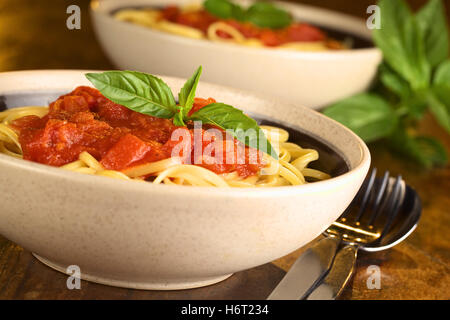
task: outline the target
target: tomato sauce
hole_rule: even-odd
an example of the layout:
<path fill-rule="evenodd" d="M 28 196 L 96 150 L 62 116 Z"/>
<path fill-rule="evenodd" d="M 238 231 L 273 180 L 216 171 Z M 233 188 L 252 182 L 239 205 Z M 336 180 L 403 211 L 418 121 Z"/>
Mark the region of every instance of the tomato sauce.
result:
<path fill-rule="evenodd" d="M 209 26 L 213 23 L 218 21 L 222 21 L 232 26 L 242 33 L 244 37 L 248 39 L 252 38 L 261 40 L 265 46 L 273 47 L 292 42 L 313 42 L 326 41 L 327 35 L 318 28 L 306 23 L 294 23 L 284 28 L 275 30 L 267 28 L 260 28 L 249 22 L 241 22 L 234 20 L 228 20 L 218 19 L 205 10 L 189 12 L 182 12 L 178 6 L 168 6 L 162 12 L 162 18 L 171 22 L 191 27 L 206 33 Z M 230 38 L 230 35 L 222 31 L 218 31 L 218 36 L 224 38 Z"/>
<path fill-rule="evenodd" d="M 202 158 L 203 152 L 211 143 L 218 143 L 208 135 L 207 126 L 202 127 L 201 141 L 194 140 L 194 131 L 190 123 L 185 127 L 176 127 L 171 120 L 158 118 L 135 112 L 104 97 L 98 90 L 88 87 L 80 86 L 70 93 L 62 96 L 50 104 L 48 114 L 42 118 L 35 116 L 27 116 L 16 120 L 11 123 L 11 127 L 19 134 L 19 140 L 23 150 L 23 159 L 54 166 L 61 166 L 77 160 L 81 152 L 86 151 L 96 158 L 106 169 L 115 170 L 124 170 L 135 166 L 168 158 L 172 156 L 173 149 L 183 143 L 181 155 L 186 163 L 194 163 L 209 169 L 218 174 L 236 172 L 242 177 L 254 176 L 264 165 L 259 151 L 256 158 L 251 158 L 252 154 L 247 147 L 233 138 L 232 143 L 237 147 L 232 150 L 234 161 L 222 163 L 223 156 L 212 152 L 206 160 Z M 197 110 L 216 101 L 212 98 L 206 99 L 196 98 L 193 110 Z M 183 130 L 189 139 L 172 139 L 172 134 L 176 129 Z M 201 150 L 200 157 L 194 154 L 194 147 L 196 143 L 201 143 Z M 244 154 L 244 161 L 237 161 L 237 154 Z M 225 132 L 221 130 L 225 138 Z M 224 146 L 227 140 L 223 140 Z"/>

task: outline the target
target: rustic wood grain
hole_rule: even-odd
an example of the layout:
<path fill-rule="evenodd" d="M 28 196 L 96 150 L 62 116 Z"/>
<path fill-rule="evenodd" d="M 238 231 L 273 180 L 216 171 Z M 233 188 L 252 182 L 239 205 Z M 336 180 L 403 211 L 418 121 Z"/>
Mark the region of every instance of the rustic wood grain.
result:
<path fill-rule="evenodd" d="M 396 158 L 381 144 L 370 145 L 374 165 L 381 170 L 389 169 L 392 174 L 402 174 L 405 180 L 417 190 L 423 201 L 423 214 L 418 228 L 405 242 L 385 252 L 361 254 L 357 263 L 356 274 L 340 299 L 450 299 L 450 236 L 450 167 L 425 171 L 408 162 Z M 0 71 L 55 68 L 68 69 L 108 69 L 113 68 L 95 39 L 87 11 L 89 0 L 1 0 L 0 5 Z M 264 299 L 276 285 L 295 260 L 306 248 L 301 249 L 272 263 L 240 273 L 218 284 L 204 288 L 183 291 L 161 292 L 121 289 L 82 281 L 81 290 L 67 290 L 66 285 L 66 276 L 45 266 L 32 257 L 31 253 L 0 236 L 0 299 Z M 303 0 L 297 1 L 340 11 L 364 18 L 367 6 L 376 2 L 372 0 Z M 66 7 L 76 3 L 82 7 L 82 30 L 69 31 L 65 26 Z M 450 152 L 450 136 L 441 130 L 434 120 L 428 116 L 417 130 L 442 138 Z M 367 290 L 367 267 L 371 265 L 379 265 L 382 275 L 380 290 Z M 414 8 L 421 6 L 427 0 L 410 0 Z M 446 7 L 449 15 L 450 5 Z"/>

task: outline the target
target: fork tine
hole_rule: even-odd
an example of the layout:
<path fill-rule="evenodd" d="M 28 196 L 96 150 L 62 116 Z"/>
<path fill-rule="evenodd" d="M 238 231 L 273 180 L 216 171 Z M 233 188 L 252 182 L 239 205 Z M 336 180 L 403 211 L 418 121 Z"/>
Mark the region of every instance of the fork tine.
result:
<path fill-rule="evenodd" d="M 339 218 L 340 219 L 343 221 L 345 221 L 347 217 L 350 213 L 351 211 L 352 205 L 353 204 L 349 205 L 341 215 Z"/>
<path fill-rule="evenodd" d="M 373 206 L 372 211 L 373 213 L 370 218 L 368 224 L 370 226 L 372 226 L 377 218 L 380 212 L 382 201 L 384 195 L 387 190 L 387 188 L 389 180 L 389 171 L 386 171 L 385 173 L 375 200 Z"/>
<path fill-rule="evenodd" d="M 387 204 L 387 208 L 385 209 L 388 214 L 387 219 L 383 228 L 380 236 L 376 242 L 380 242 L 385 237 L 398 213 L 400 208 L 401 202 L 401 194 L 402 189 L 401 187 L 402 177 L 399 175 L 396 179 L 389 199 L 389 203 Z"/>
<path fill-rule="evenodd" d="M 383 178 L 376 179 L 376 169 L 373 169 L 364 182 L 352 203 L 341 216 L 342 222 L 334 222 L 325 233 L 327 236 L 338 237 L 343 243 L 360 244 L 367 251 L 375 251 L 380 247 L 389 245 L 389 240 L 401 241 L 405 238 L 399 238 L 395 240 L 395 236 L 398 235 L 398 227 L 404 228 L 404 223 L 398 218 L 400 212 L 404 212 L 409 209 L 403 206 L 404 202 L 407 197 L 411 197 L 411 193 L 400 175 L 395 178 L 391 177 L 389 172 L 385 172 Z M 415 201 L 414 206 L 415 217 L 408 220 L 412 221 L 417 221 L 420 216 L 420 202 Z M 372 215 L 359 221 L 366 210 Z M 351 211 L 351 217 L 345 220 L 345 218 Z M 413 198 L 417 198 L 417 194 L 413 193 Z M 357 213 L 358 218 L 355 222 L 356 214 Z M 395 228 L 395 234 L 391 231 Z M 406 236 L 415 228 L 412 228 Z M 382 220 L 377 223 L 376 220 Z"/>
<path fill-rule="evenodd" d="M 378 169 L 374 168 L 373 169 L 368 180 L 368 181 L 364 194 L 362 198 L 361 205 L 360 205 L 358 213 L 356 217 L 356 222 L 360 221 L 361 218 L 363 214 L 366 210 L 366 208 L 368 204 L 372 190 L 373 189 L 376 176 L 377 170 Z"/>
<path fill-rule="evenodd" d="M 411 225 L 416 225 L 420 217 L 422 207 L 420 199 L 416 194 L 414 190 L 405 186 L 404 192 L 404 197 L 409 199 L 413 198 L 413 201 L 406 204 L 412 207 L 409 210 L 410 214 L 408 214 L 406 219 L 403 219 L 403 223 L 401 223 L 398 229 L 398 234 L 405 235 L 409 234 L 415 227 L 411 229 Z M 401 214 L 404 209 L 401 205 L 398 214 Z M 391 238 L 386 241 L 391 241 Z"/>
<path fill-rule="evenodd" d="M 367 187 L 369 183 L 370 179 L 366 178 L 358 191 L 356 195 L 353 199 L 350 204 L 341 215 L 339 218 L 340 219 L 344 221 L 345 221 L 348 216 L 352 211 L 352 207 L 353 209 L 358 203 L 362 201 L 362 199 L 367 191 Z M 373 174 L 372 172 L 371 175 Z"/>

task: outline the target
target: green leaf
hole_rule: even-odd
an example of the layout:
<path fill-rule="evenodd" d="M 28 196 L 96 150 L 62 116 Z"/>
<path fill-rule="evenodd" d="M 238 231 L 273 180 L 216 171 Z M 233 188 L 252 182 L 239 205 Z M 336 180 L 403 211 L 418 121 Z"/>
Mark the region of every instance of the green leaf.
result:
<path fill-rule="evenodd" d="M 428 106 L 431 112 L 434 116 L 439 124 L 450 133 L 450 85 L 443 84 L 445 85 L 436 85 L 431 88 L 427 95 L 427 100 Z"/>
<path fill-rule="evenodd" d="M 403 99 L 407 99 L 411 94 L 411 89 L 407 81 L 406 81 L 393 70 L 385 63 L 381 63 L 379 70 L 379 74 L 380 80 L 384 86 L 385 86 L 391 91 Z"/>
<path fill-rule="evenodd" d="M 410 116 L 416 120 L 420 120 L 422 118 L 428 107 L 428 101 L 427 103 L 429 89 L 425 89 L 421 90 L 417 90 L 413 92 L 407 99 L 402 100 L 400 106 L 408 110 L 406 116 Z"/>
<path fill-rule="evenodd" d="M 437 85 L 433 86 L 432 91 L 436 98 L 437 97 L 447 108 L 448 112 L 450 112 L 450 84 L 443 84 L 441 85 Z"/>
<path fill-rule="evenodd" d="M 246 15 L 246 19 L 250 22 L 260 27 L 267 28 L 277 29 L 282 28 L 289 26 L 292 22 L 292 18 L 290 14 L 286 11 L 282 9 L 278 8 L 271 4 L 267 2 L 255 2 L 247 11 Z"/>
<path fill-rule="evenodd" d="M 407 158 L 411 159 L 417 163 L 427 168 L 430 168 L 436 166 L 443 166 L 447 164 L 448 159 L 446 149 L 439 141 L 431 137 L 420 136 L 416 137 L 409 136 L 404 129 L 399 128 L 389 139 L 390 146 L 393 151 Z"/>
<path fill-rule="evenodd" d="M 381 12 L 381 29 L 374 30 L 373 37 L 376 44 L 382 51 L 385 59 L 389 66 L 409 82 L 413 89 L 428 87 L 430 80 L 431 69 L 426 57 L 422 32 L 406 3 L 402 0 L 380 0 L 379 4 Z"/>
<path fill-rule="evenodd" d="M 246 15 L 247 11 L 241 7 L 237 5 L 234 5 L 232 9 L 232 15 L 235 20 L 243 22 L 246 21 Z"/>
<path fill-rule="evenodd" d="M 87 79 L 106 97 L 112 101 L 128 108 L 134 111 L 161 118 L 172 118 L 177 112 L 176 102 L 170 89 L 161 79 L 148 74 L 130 71 L 109 71 L 101 73 L 90 73 L 86 74 Z"/>
<path fill-rule="evenodd" d="M 292 17 L 288 12 L 273 5 L 267 2 L 256 2 L 246 10 L 242 8 L 242 7 L 227 0 L 205 0 L 203 6 L 207 11 L 217 17 L 224 19 L 234 19 L 240 21 L 248 21 L 260 27 L 276 29 L 288 26 L 292 21 Z"/>
<path fill-rule="evenodd" d="M 217 17 L 224 19 L 229 19 L 233 18 L 236 13 L 242 10 L 240 7 L 227 0 L 206 0 L 203 4 L 204 8 L 210 13 Z"/>
<path fill-rule="evenodd" d="M 203 123 L 211 124 L 229 132 L 237 139 L 248 146 L 259 150 L 272 156 L 273 158 L 278 159 L 278 157 L 275 151 L 267 139 L 255 120 L 247 116 L 240 110 L 229 105 L 221 103 L 214 103 L 204 107 L 192 114 L 189 120 L 200 121 Z"/>
<path fill-rule="evenodd" d="M 435 95 L 438 99 L 445 104 L 450 113 L 450 58 L 439 65 L 436 71 L 433 83 L 433 87 L 432 90 Z"/>
<path fill-rule="evenodd" d="M 180 92 L 178 96 L 179 96 L 180 111 L 182 119 L 186 118 L 188 113 L 192 109 L 194 102 L 196 90 L 202 71 L 201 65 L 190 78 L 186 82 Z"/>
<path fill-rule="evenodd" d="M 173 124 L 176 126 L 185 126 L 184 120 L 182 115 L 181 111 L 179 112 L 174 116 L 173 120 Z"/>
<path fill-rule="evenodd" d="M 450 88 L 450 59 L 447 59 L 447 60 L 441 63 L 438 67 L 435 74 L 434 78 L 433 83 L 437 85 L 448 85 Z"/>
<path fill-rule="evenodd" d="M 386 101 L 379 96 L 372 94 L 360 94 L 339 102 L 325 109 L 323 113 L 346 126 L 360 136 L 364 141 L 369 142 L 385 137 L 391 134 L 397 125 L 398 120 L 394 111 Z"/>
<path fill-rule="evenodd" d="M 430 0 L 416 15 L 418 24 L 424 36 L 425 46 L 425 51 L 429 62 L 432 67 L 434 67 L 438 65 L 448 57 L 449 51 L 449 36 L 447 28 L 445 13 L 445 8 L 443 5 L 441 0 Z"/>

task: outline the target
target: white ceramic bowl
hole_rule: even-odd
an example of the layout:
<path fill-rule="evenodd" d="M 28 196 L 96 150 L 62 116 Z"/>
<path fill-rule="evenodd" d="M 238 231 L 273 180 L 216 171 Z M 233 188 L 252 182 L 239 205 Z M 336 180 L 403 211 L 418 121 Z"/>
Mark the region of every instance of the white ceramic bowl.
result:
<path fill-rule="evenodd" d="M 120 8 L 146 6 L 161 6 L 169 4 L 164 0 L 103 0 L 92 2 L 91 13 L 96 32 L 105 52 L 118 68 L 181 77 L 189 77 L 198 65 L 203 65 L 204 71 L 202 79 L 215 83 L 271 95 L 289 102 L 313 108 L 319 108 L 341 99 L 366 90 L 377 72 L 377 68 L 382 58 L 381 52 L 376 48 L 359 49 L 342 51 L 316 52 L 302 52 L 244 47 L 232 44 L 216 43 L 206 40 L 190 39 L 154 30 L 130 23 L 119 21 L 111 16 L 111 12 Z M 344 32 L 354 34 L 365 39 L 370 39 L 370 32 L 363 21 L 347 15 L 303 5 L 279 3 L 290 11 L 297 19 Z M 197 0 L 171 0 L 170 3 L 177 4 L 191 3 Z"/>
<path fill-rule="evenodd" d="M 322 160 L 332 159 L 331 154 L 340 159 L 340 170 L 338 162 L 325 164 L 332 172 L 347 171 L 329 180 L 300 186 L 256 189 L 226 189 L 157 185 L 85 175 L 14 158 L 0 153 L 0 234 L 35 253 L 41 261 L 62 272 L 70 265 L 79 265 L 83 279 L 111 285 L 144 289 L 181 289 L 201 286 L 217 282 L 236 272 L 266 263 L 292 252 L 320 235 L 347 207 L 361 185 L 370 165 L 370 154 L 365 144 L 352 132 L 336 122 L 312 110 L 258 97 L 241 91 L 200 82 L 197 97 L 212 97 L 243 109 L 247 112 L 301 130 L 303 138 L 312 139 L 323 146 L 321 153 Z M 24 71 L 20 72 L 0 73 L 0 103 L 11 108 L 23 105 L 44 105 L 79 85 L 89 85 L 82 71 Z M 177 92 L 185 80 L 162 77 Z"/>

